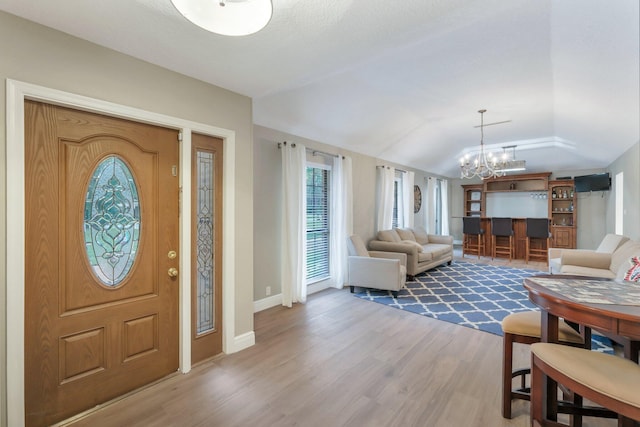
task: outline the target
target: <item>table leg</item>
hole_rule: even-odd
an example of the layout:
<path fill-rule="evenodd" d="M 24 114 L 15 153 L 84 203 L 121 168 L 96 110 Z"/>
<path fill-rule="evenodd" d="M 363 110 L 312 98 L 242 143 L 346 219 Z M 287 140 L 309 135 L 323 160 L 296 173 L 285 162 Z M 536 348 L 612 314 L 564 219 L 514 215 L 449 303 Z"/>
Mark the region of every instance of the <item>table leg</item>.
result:
<path fill-rule="evenodd" d="M 618 427 L 636 427 L 640 426 L 640 422 L 635 421 L 631 419 L 625 417 L 619 416 L 618 421 Z"/>
<path fill-rule="evenodd" d="M 639 362 L 640 341 L 634 341 L 626 339 L 624 343 L 624 357 L 633 361 L 638 364 Z"/>
<path fill-rule="evenodd" d="M 557 410 L 558 406 L 557 397 L 557 382 L 545 375 L 542 382 L 543 386 L 543 402 L 546 402 L 545 407 L 545 418 L 552 421 L 557 421 Z M 545 310 L 541 310 L 541 342 L 558 343 L 558 317 Z"/>

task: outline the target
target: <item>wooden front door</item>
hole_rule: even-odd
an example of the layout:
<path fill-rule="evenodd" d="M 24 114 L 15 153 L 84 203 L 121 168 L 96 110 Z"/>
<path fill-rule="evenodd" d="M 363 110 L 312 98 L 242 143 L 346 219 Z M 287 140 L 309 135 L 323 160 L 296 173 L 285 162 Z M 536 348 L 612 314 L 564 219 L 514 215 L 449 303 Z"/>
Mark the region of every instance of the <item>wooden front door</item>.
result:
<path fill-rule="evenodd" d="M 192 211 L 194 216 L 192 223 L 192 294 L 192 329 L 191 360 L 195 364 L 222 352 L 222 213 L 223 141 L 219 138 L 193 133 L 192 138 Z"/>
<path fill-rule="evenodd" d="M 25 108 L 26 251 L 25 292 L 25 413 L 27 426 L 50 425 L 170 374 L 178 369 L 178 289 L 177 269 L 178 229 L 179 192 L 177 170 L 179 149 L 177 131 L 26 100 Z"/>

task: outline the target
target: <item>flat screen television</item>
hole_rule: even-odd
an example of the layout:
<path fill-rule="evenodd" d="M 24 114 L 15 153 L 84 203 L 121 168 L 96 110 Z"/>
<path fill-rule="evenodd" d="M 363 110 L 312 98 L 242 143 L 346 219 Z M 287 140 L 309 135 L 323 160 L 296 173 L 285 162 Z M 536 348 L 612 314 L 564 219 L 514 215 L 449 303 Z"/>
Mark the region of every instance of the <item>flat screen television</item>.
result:
<path fill-rule="evenodd" d="M 597 174 L 594 174 L 574 177 L 575 191 L 578 192 L 603 191 L 610 190 L 611 184 L 611 179 L 609 173 L 601 173 Z"/>

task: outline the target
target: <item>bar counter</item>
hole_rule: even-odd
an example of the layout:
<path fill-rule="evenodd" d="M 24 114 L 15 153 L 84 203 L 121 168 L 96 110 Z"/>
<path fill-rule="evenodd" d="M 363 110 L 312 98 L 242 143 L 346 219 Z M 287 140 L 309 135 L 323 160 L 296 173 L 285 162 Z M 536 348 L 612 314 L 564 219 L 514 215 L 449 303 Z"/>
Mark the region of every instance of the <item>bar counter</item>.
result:
<path fill-rule="evenodd" d="M 526 259 L 526 218 L 517 218 L 513 218 L 514 242 L 514 259 Z M 484 231 L 485 241 L 485 247 L 484 256 L 491 256 L 492 252 L 491 219 L 490 217 L 481 217 L 481 227 Z M 531 244 L 531 248 L 543 248 L 545 244 L 542 239 L 532 239 Z M 504 242 L 503 238 L 508 240 L 508 237 L 497 236 L 496 239 L 500 242 Z"/>

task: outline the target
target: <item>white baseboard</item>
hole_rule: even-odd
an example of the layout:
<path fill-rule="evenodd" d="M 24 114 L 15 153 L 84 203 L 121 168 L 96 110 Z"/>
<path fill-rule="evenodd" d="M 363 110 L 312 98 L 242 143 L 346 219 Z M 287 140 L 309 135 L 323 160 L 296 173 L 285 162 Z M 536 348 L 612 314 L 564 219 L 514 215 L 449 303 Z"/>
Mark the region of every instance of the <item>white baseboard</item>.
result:
<path fill-rule="evenodd" d="M 234 346 L 232 353 L 238 352 L 245 349 L 255 345 L 255 334 L 253 330 L 244 334 L 235 337 L 233 346 Z"/>
<path fill-rule="evenodd" d="M 277 294 L 254 302 L 254 313 L 268 309 L 282 304 L 282 294 Z"/>
<path fill-rule="evenodd" d="M 279 294 L 267 297 L 260 300 L 254 301 L 254 313 L 268 309 L 282 304 L 282 294 Z M 318 292 L 325 289 L 329 288 L 328 281 L 320 282 L 310 285 L 307 289 L 308 295 Z"/>

